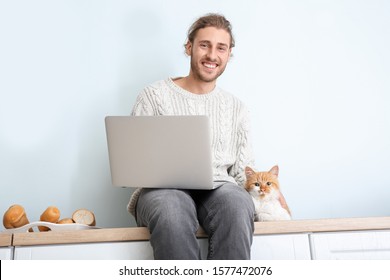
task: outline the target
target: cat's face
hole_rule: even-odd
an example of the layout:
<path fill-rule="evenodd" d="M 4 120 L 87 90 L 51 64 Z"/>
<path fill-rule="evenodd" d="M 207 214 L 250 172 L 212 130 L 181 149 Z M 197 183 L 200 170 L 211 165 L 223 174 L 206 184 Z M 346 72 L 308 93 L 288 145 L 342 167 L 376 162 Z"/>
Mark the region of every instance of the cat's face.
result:
<path fill-rule="evenodd" d="M 279 171 L 278 166 L 274 166 L 270 171 L 266 172 L 256 172 L 249 167 L 245 167 L 246 179 L 245 189 L 253 196 L 258 196 L 262 199 L 271 194 L 275 193 L 276 190 L 279 189 L 278 174 Z"/>

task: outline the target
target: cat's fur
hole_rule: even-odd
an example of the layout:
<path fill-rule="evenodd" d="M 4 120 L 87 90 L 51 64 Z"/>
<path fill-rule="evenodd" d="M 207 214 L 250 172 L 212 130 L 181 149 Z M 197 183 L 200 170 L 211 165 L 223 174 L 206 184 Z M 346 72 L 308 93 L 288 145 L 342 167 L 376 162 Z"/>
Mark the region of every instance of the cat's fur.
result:
<path fill-rule="evenodd" d="M 245 188 L 252 197 L 255 207 L 256 212 L 255 221 L 260 221 L 291 220 L 291 213 L 280 191 L 278 178 L 279 168 L 278 166 L 274 166 L 267 172 L 256 172 L 249 167 L 245 167 L 246 181 Z M 281 205 L 280 196 L 282 196 L 284 207 Z"/>

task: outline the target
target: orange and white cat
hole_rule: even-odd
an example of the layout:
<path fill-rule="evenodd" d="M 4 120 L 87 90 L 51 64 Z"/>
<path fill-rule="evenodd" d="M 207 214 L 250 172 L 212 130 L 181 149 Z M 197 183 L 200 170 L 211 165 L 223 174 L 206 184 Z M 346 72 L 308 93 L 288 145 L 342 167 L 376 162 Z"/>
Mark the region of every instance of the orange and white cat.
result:
<path fill-rule="evenodd" d="M 274 166 L 267 172 L 256 172 L 249 167 L 245 167 L 246 181 L 245 188 L 252 197 L 255 207 L 256 212 L 255 221 L 260 221 L 291 220 L 291 214 L 286 202 L 279 188 L 279 183 L 278 178 L 279 170 L 279 166 Z"/>

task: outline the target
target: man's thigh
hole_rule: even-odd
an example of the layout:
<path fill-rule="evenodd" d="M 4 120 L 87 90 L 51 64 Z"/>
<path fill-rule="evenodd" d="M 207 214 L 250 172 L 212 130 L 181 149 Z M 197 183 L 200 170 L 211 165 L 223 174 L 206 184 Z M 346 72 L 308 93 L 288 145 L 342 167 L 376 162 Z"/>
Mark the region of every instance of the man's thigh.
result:
<path fill-rule="evenodd" d="M 179 189 L 142 189 L 142 190 L 137 203 L 136 213 L 138 226 L 148 226 L 152 218 L 157 217 L 171 219 L 180 218 L 180 216 L 191 216 L 196 217 L 196 209 L 195 204 L 188 191 Z"/>

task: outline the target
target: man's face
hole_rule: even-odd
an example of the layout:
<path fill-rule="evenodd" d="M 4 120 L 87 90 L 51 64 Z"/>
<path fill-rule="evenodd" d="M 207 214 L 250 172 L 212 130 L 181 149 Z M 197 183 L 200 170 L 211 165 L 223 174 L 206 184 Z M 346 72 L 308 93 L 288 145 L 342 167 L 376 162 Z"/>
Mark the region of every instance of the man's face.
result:
<path fill-rule="evenodd" d="M 230 43 L 231 39 L 229 33 L 223 29 L 218 29 L 214 27 L 206 27 L 198 30 L 193 43 L 188 43 L 186 47 L 186 53 L 191 56 L 191 72 L 195 78 L 204 82 L 213 82 L 224 72 L 231 53 Z"/>

